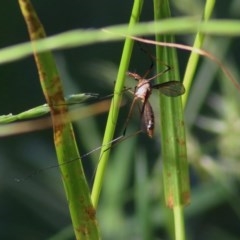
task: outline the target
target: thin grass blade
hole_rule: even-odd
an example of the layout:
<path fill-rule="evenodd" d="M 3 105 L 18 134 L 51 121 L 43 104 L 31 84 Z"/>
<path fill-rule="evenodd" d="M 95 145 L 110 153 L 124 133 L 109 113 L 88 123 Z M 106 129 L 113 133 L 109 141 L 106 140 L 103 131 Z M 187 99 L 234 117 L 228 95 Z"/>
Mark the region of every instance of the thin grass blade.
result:
<path fill-rule="evenodd" d="M 95 207 L 98 205 L 98 202 L 103 181 L 105 171 L 109 157 L 110 152 L 109 143 L 112 142 L 117 121 L 119 109 L 121 102 L 121 94 L 124 88 L 124 82 L 129 64 L 133 46 L 134 41 L 128 37 L 125 41 L 122 56 L 120 63 L 119 69 L 115 86 L 113 98 L 108 117 L 105 133 L 102 146 L 105 146 L 101 150 L 99 164 L 97 170 L 92 192 L 92 200 Z M 130 20 L 129 24 L 128 31 L 132 30 L 138 21 L 141 12 L 143 1 L 141 0 L 135 0 L 134 2 Z"/>
<path fill-rule="evenodd" d="M 192 52 L 189 58 L 185 72 L 184 79 L 183 77 L 183 81 L 186 87 L 186 92 L 182 99 L 183 101 L 183 106 L 184 110 L 185 108 L 189 94 L 193 79 L 196 69 L 199 59 L 199 54 Z M 205 9 L 203 15 L 203 21 L 206 22 L 208 21 L 211 16 L 212 13 L 215 5 L 215 0 L 207 0 L 206 2 Z M 198 32 L 195 39 L 193 46 L 195 48 L 201 48 L 203 44 L 205 36 L 204 33 Z"/>

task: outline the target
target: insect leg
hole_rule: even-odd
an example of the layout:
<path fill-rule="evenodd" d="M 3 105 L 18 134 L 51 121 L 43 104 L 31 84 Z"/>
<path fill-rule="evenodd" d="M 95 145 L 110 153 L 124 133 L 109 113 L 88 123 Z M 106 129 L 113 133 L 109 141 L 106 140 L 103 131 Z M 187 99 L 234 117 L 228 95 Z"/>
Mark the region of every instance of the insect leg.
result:
<path fill-rule="evenodd" d="M 132 102 L 128 115 L 124 125 L 123 134 L 123 136 L 125 136 L 128 124 L 130 120 L 132 115 L 132 111 L 136 101 L 136 100 L 139 98 L 135 97 Z"/>

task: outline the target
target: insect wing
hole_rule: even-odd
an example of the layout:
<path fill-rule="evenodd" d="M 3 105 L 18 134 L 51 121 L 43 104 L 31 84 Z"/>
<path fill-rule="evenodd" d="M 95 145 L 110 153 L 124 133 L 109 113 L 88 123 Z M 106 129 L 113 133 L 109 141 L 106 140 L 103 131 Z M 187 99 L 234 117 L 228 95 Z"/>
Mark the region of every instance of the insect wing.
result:
<path fill-rule="evenodd" d="M 152 86 L 152 88 L 159 89 L 159 91 L 163 94 L 167 96 L 175 97 L 181 95 L 185 93 L 185 89 L 183 85 L 180 81 L 171 81 L 163 83 L 162 83 Z"/>

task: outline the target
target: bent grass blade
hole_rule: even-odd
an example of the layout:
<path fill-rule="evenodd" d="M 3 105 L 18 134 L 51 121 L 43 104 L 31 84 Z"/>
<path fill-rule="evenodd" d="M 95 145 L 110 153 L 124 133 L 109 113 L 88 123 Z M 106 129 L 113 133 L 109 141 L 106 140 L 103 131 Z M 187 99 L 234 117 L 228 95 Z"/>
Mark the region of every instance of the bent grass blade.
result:
<path fill-rule="evenodd" d="M 211 53 L 205 50 L 187 45 L 175 43 L 166 42 L 156 41 L 148 39 L 138 38 L 140 37 L 129 36 L 129 38 L 130 38 L 137 41 L 157 46 L 161 46 L 165 47 L 170 48 L 180 49 L 195 53 L 207 58 L 212 61 L 219 66 L 222 71 L 226 76 L 238 90 L 239 92 L 240 90 L 240 84 L 234 77 L 225 65 L 216 57 Z"/>

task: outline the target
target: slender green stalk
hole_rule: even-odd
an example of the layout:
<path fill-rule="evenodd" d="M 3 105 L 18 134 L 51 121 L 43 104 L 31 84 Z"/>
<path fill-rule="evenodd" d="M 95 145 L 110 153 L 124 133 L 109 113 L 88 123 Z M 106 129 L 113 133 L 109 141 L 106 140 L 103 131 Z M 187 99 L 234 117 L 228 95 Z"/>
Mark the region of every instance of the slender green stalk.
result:
<path fill-rule="evenodd" d="M 175 239 L 181 240 L 185 240 L 186 239 L 185 235 L 184 214 L 183 206 L 179 205 L 178 205 L 173 208 L 174 223 L 175 229 Z"/>
<path fill-rule="evenodd" d="M 199 59 L 199 54 L 192 52 L 189 58 L 185 72 L 183 80 L 186 90 L 186 92 L 184 96 L 182 97 L 183 105 L 184 110 L 185 108 L 190 91 L 193 79 L 196 69 Z M 207 22 L 211 16 L 212 13 L 215 5 L 215 0 L 207 0 L 206 2 L 205 9 L 203 15 L 203 21 Z M 203 44 L 205 36 L 203 33 L 199 32 L 198 32 L 195 39 L 193 46 L 195 48 L 201 48 Z"/>
<path fill-rule="evenodd" d="M 66 162 L 73 159 L 78 159 L 79 155 L 74 134 L 63 95 L 62 87 L 55 62 L 52 53 L 48 51 L 41 53 L 36 52 L 34 41 L 32 44 L 35 61 L 38 69 L 41 86 L 47 102 L 50 107 L 52 120 L 53 124 L 54 140 L 57 155 L 61 170 L 62 178 L 69 205 L 69 207 L 76 239 L 99 239 L 99 235 L 95 215 L 95 210 L 92 205 L 89 190 L 80 161 L 75 161 L 71 164 L 63 164 Z M 31 40 L 32 41 L 45 37 L 45 32 L 31 3 L 27 0 L 19 0 L 19 5 L 26 23 Z"/>
<path fill-rule="evenodd" d="M 100 155 L 100 159 L 96 173 L 95 179 L 92 192 L 92 201 L 95 208 L 97 207 L 99 198 L 104 176 L 104 174 L 109 157 L 110 152 L 109 145 L 113 138 L 118 116 L 119 111 L 119 107 L 121 103 L 122 91 L 124 87 L 124 82 L 126 74 L 129 64 L 133 46 L 133 40 L 128 38 L 125 41 L 122 56 L 120 63 L 119 69 L 115 86 L 113 98 L 108 117 L 106 128 L 101 151 Z M 143 1 L 141 0 L 135 0 L 134 2 L 130 20 L 129 25 L 128 31 L 131 31 L 135 25 L 138 21 L 141 12 Z"/>
<path fill-rule="evenodd" d="M 189 193 L 189 179 L 187 159 L 186 145 L 184 124 L 182 103 L 181 102 L 181 97 L 171 98 L 160 95 L 160 110 L 161 114 L 160 121 L 161 128 L 163 171 L 163 180 L 166 205 L 169 207 L 174 209 L 174 216 L 177 212 L 178 215 L 173 218 L 181 221 L 175 221 L 175 232 L 175 234 L 177 229 L 179 235 L 175 235 L 175 239 L 185 239 L 185 233 L 183 211 L 176 211 L 182 208 L 184 204 L 188 204 L 190 200 Z M 167 80 L 172 79 L 176 80 L 179 79 L 177 58 L 175 49 L 171 48 L 161 48 L 156 45 L 156 52 L 157 58 L 173 67 L 173 70 L 164 75 L 161 81 L 164 79 Z M 155 19 L 158 20 L 162 18 L 170 17 L 170 12 L 168 0 L 154 0 L 154 11 Z M 160 41 L 173 42 L 173 36 L 164 36 L 156 35 L 156 40 Z M 162 67 L 159 63 L 157 66 L 157 72 L 161 71 Z"/>

